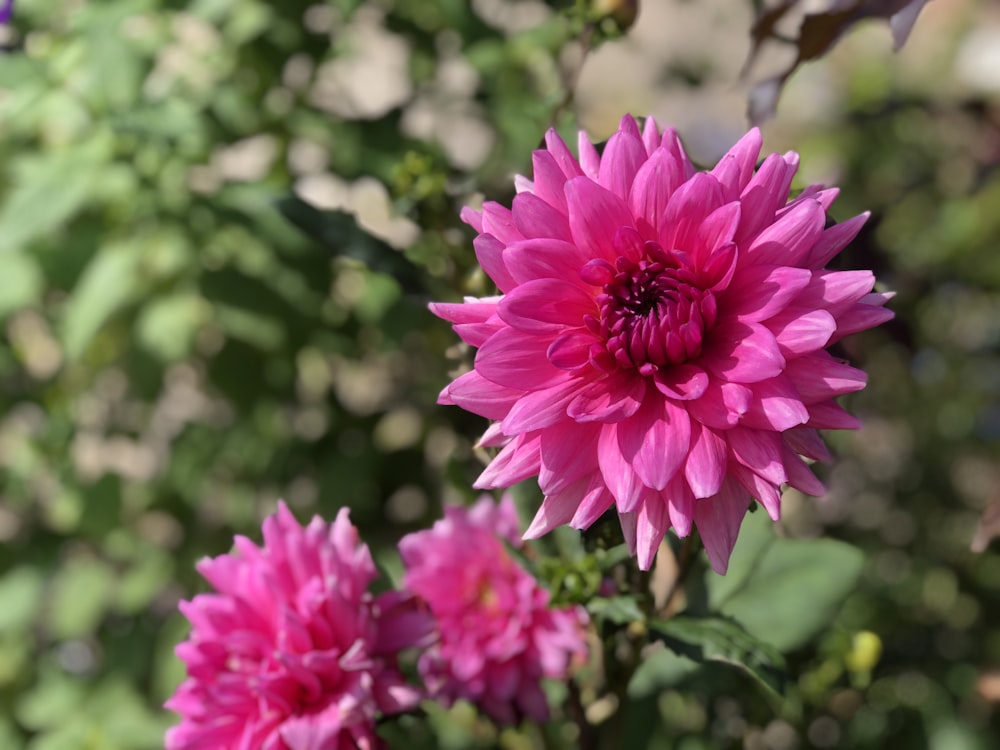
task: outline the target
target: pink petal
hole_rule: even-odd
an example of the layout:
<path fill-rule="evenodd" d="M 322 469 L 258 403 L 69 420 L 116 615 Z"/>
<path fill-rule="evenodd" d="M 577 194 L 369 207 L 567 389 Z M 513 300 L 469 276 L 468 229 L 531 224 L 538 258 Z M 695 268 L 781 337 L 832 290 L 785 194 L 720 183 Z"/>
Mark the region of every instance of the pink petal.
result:
<path fill-rule="evenodd" d="M 895 313 L 879 305 L 873 305 L 860 303 L 840 316 L 837 322 L 837 330 L 832 340 L 836 341 L 845 336 L 872 328 L 895 318 Z"/>
<path fill-rule="evenodd" d="M 636 553 L 640 570 L 649 570 L 655 557 L 659 547 L 670 524 L 665 503 L 658 493 L 648 493 L 639 507 L 636 532 Z"/>
<path fill-rule="evenodd" d="M 537 474 L 540 468 L 540 438 L 536 435 L 520 435 L 505 446 L 478 477 L 473 486 L 478 489 L 490 489 L 510 486 Z"/>
<path fill-rule="evenodd" d="M 758 382 L 778 375 L 785 366 L 785 359 L 781 354 L 773 334 L 765 327 L 757 323 L 746 323 L 727 320 L 719 322 L 710 334 L 708 344 L 702 356 L 702 364 L 721 379 L 739 383 L 749 383 Z"/>
<path fill-rule="evenodd" d="M 584 174 L 589 178 L 595 182 L 598 178 L 600 167 L 600 157 L 596 149 L 584 132 L 580 131 L 578 135 L 578 144 L 579 162 Z"/>
<path fill-rule="evenodd" d="M 771 430 L 779 432 L 804 424 L 809 418 L 809 413 L 791 379 L 782 374 L 772 379 L 755 383 L 752 387 L 753 399 L 749 408 L 742 421 L 745 426 L 756 429 Z"/>
<path fill-rule="evenodd" d="M 684 476 L 693 493 L 695 498 L 707 498 L 719 492 L 726 473 L 728 446 L 725 440 L 713 430 L 696 422 L 692 422 L 692 433 L 689 452 L 686 460 Z"/>
<path fill-rule="evenodd" d="M 774 485 L 780 485 L 787 479 L 781 458 L 782 454 L 782 442 L 776 433 L 739 427 L 735 427 L 725 433 L 730 449 L 730 453 L 739 462 Z"/>
<path fill-rule="evenodd" d="M 578 162 L 562 139 L 555 130 L 550 128 L 545 135 L 545 139 L 546 147 L 557 163 L 566 179 L 571 179 L 578 176 L 583 176 L 583 172 Z"/>
<path fill-rule="evenodd" d="M 764 508 L 772 520 L 776 521 L 780 519 L 781 509 L 781 495 L 779 488 L 750 469 L 736 461 L 731 461 L 728 468 L 728 473 L 738 481 Z"/>
<path fill-rule="evenodd" d="M 598 444 L 598 465 L 609 490 L 614 497 L 620 514 L 634 511 L 646 488 L 639 480 L 629 461 L 625 459 L 620 448 L 616 424 L 607 424 L 602 426 Z"/>
<path fill-rule="evenodd" d="M 870 212 L 866 212 L 826 229 L 803 261 L 802 266 L 813 269 L 821 269 L 856 237 L 861 228 L 870 216 Z"/>
<path fill-rule="evenodd" d="M 783 450 L 783 461 L 786 471 L 788 484 L 801 492 L 817 497 L 821 497 L 826 493 L 826 489 L 805 463 L 786 445 Z"/>
<path fill-rule="evenodd" d="M 667 151 L 661 149 L 654 152 L 636 173 L 629 195 L 628 204 L 632 214 L 646 222 L 651 239 L 659 236 L 664 211 L 671 195 L 684 178 L 681 171 L 681 167 Z"/>
<path fill-rule="evenodd" d="M 512 277 L 518 284 L 539 278 L 559 278 L 565 281 L 582 283 L 579 278 L 579 270 L 592 259 L 572 243 L 552 238 L 535 238 L 515 243 L 507 247 L 504 253 L 504 262 Z"/>
<path fill-rule="evenodd" d="M 750 499 L 745 490 L 731 479 L 725 482 L 718 495 L 712 498 L 697 501 L 695 505 L 695 522 L 713 570 L 720 575 L 726 574 L 730 557 L 736 542 L 742 521 L 748 509 Z"/>
<path fill-rule="evenodd" d="M 619 510 L 618 514 L 620 523 L 625 541 L 631 555 L 635 556 L 636 552 L 637 524 L 637 512 L 623 512 Z"/>
<path fill-rule="evenodd" d="M 485 379 L 473 369 L 457 378 L 441 392 L 437 403 L 445 405 L 456 405 L 473 413 L 491 419 L 503 419 L 517 400 L 523 395 L 523 391 L 499 386 Z"/>
<path fill-rule="evenodd" d="M 601 426 L 596 424 L 587 424 L 559 430 L 549 430 L 543 433 L 541 439 L 541 467 L 539 477 L 539 484 L 547 495 L 561 491 L 584 476 L 590 476 L 598 471 L 597 452 Z"/>
<path fill-rule="evenodd" d="M 871 291 L 875 281 L 873 273 L 869 271 L 813 271 L 813 279 L 799 296 L 798 303 L 804 306 L 825 308 L 835 317 L 848 310 L 859 300 Z"/>
<path fill-rule="evenodd" d="M 661 141 L 661 137 L 659 129 L 655 119 L 651 116 L 647 116 L 643 124 L 642 137 L 643 143 L 646 149 L 647 155 L 651 156 L 659 146 Z"/>
<path fill-rule="evenodd" d="M 562 381 L 550 387 L 525 393 L 513 404 L 509 411 L 502 419 L 501 428 L 506 435 L 514 435 L 549 428 L 567 419 L 566 406 L 576 396 L 580 389 L 586 385 L 585 381 L 575 380 Z"/>
<path fill-rule="evenodd" d="M 501 298 L 500 296 L 482 299 L 468 298 L 462 303 L 446 303 L 432 302 L 427 305 L 432 313 L 438 317 L 452 323 L 481 323 L 487 321 L 495 313 L 497 305 Z"/>
<path fill-rule="evenodd" d="M 482 213 L 467 206 L 464 206 L 460 212 L 460 219 L 466 224 L 472 227 L 478 233 L 483 233 L 482 222 Z"/>
<path fill-rule="evenodd" d="M 560 212 L 565 216 L 568 212 L 564 191 L 564 184 L 567 178 L 563 171 L 554 154 L 546 150 L 537 150 L 533 152 L 532 159 L 534 183 L 534 191 L 537 196 Z"/>
<path fill-rule="evenodd" d="M 710 379 L 708 388 L 702 398 L 686 403 L 689 413 L 701 423 L 714 428 L 724 430 L 738 423 L 750 406 L 752 397 L 752 389 L 739 384 Z"/>
<path fill-rule="evenodd" d="M 788 164 L 785 158 L 778 154 L 769 154 L 741 194 L 742 212 L 742 223 L 736 234 L 736 243 L 742 247 L 773 221 L 776 209 L 786 202 L 789 187 L 796 168 Z"/>
<path fill-rule="evenodd" d="M 615 236 L 622 227 L 635 227 L 631 214 L 622 199 L 587 178 L 576 178 L 566 183 L 566 194 L 570 212 L 569 222 L 574 242 L 588 255 L 593 258 L 604 258 L 610 262 L 615 260 L 613 251 Z"/>
<path fill-rule="evenodd" d="M 587 331 L 579 330 L 564 334 L 555 339 L 547 350 L 546 355 L 550 362 L 556 367 L 563 370 L 577 370 L 587 365 L 589 361 L 591 346 L 595 344 L 595 336 Z"/>
<path fill-rule="evenodd" d="M 534 193 L 526 192 L 515 196 L 512 203 L 514 219 L 519 231 L 526 239 L 537 238 L 552 238 L 567 241 L 571 239 L 569 225 L 566 215 Z"/>
<path fill-rule="evenodd" d="M 686 537 L 691 533 L 694 516 L 695 504 L 696 500 L 683 475 L 677 474 L 670 482 L 661 495 L 667 506 L 670 523 L 679 537 Z"/>
<path fill-rule="evenodd" d="M 654 385 L 660 392 L 669 397 L 684 401 L 701 398 L 708 386 L 709 378 L 703 369 L 695 365 L 687 364 L 681 364 L 658 370 L 654 377 Z"/>
<path fill-rule="evenodd" d="M 762 137 L 759 129 L 755 127 L 750 130 L 723 156 L 712 172 L 722 186 L 727 201 L 732 201 L 737 199 L 752 177 L 754 168 L 762 146 Z"/>
<path fill-rule="evenodd" d="M 605 188 L 623 198 L 627 198 L 637 172 L 647 158 L 646 152 L 637 125 L 631 116 L 626 115 L 622 120 L 618 131 L 611 136 L 606 145 L 600 162 L 598 182 Z"/>
<path fill-rule="evenodd" d="M 530 525 L 523 535 L 523 539 L 537 539 L 559 526 L 567 524 L 573 517 L 584 491 L 588 485 L 588 480 L 585 478 L 574 483 L 559 493 L 545 497 Z"/>
<path fill-rule="evenodd" d="M 659 396 L 646 397 L 636 415 L 618 424 L 619 445 L 624 458 L 631 462 L 635 472 L 644 484 L 657 490 L 662 490 L 681 466 L 689 448 L 691 431 L 690 420 L 686 410 Z"/>
<path fill-rule="evenodd" d="M 865 387 L 867 377 L 864 372 L 839 361 L 826 352 L 817 352 L 789 361 L 785 374 L 790 378 L 804 403 L 808 405 L 822 402 L 840 395 L 861 390 Z"/>
<path fill-rule="evenodd" d="M 684 180 L 690 179 L 694 175 L 696 171 L 685 151 L 677 133 L 673 128 L 666 128 L 663 132 L 661 140 L 661 148 L 671 155 L 671 156 L 680 167 Z"/>
<path fill-rule="evenodd" d="M 476 237 L 473 243 L 477 260 L 482 268 L 502 292 L 506 292 L 515 287 L 516 283 L 507 268 L 503 258 L 504 244 L 494 236 L 487 234 L 483 234 Z"/>
<path fill-rule="evenodd" d="M 773 333 L 783 356 L 797 356 L 816 351 L 826 346 L 837 327 L 837 323 L 831 314 L 825 310 L 811 310 L 803 313 L 803 308 L 793 307 L 783 311 L 767 321 L 767 326 Z"/>
<path fill-rule="evenodd" d="M 567 377 L 565 372 L 552 366 L 545 355 L 552 339 L 548 337 L 527 334 L 512 328 L 507 328 L 500 331 L 483 344 L 475 356 L 475 368 L 485 378 L 497 384 L 513 388 L 528 386 L 534 389 L 546 388 L 563 380 Z"/>
<path fill-rule="evenodd" d="M 782 438 L 791 450 L 796 453 L 818 461 L 827 462 L 832 461 L 832 456 L 819 434 L 817 430 L 805 427 L 789 429 L 782 434 Z"/>
<path fill-rule="evenodd" d="M 540 333 L 561 331 L 566 328 L 583 327 L 585 315 L 598 315 L 599 311 L 593 298 L 578 286 L 560 279 L 542 278 L 520 284 L 504 296 L 498 308 L 498 316 L 513 328 L 530 333 Z"/>
<path fill-rule="evenodd" d="M 617 372 L 595 382 L 579 394 L 568 406 L 566 415 L 579 422 L 595 421 L 605 423 L 617 422 L 632 416 L 639 409 L 647 391 L 645 380 L 628 373 Z"/>
<path fill-rule="evenodd" d="M 809 200 L 797 204 L 793 209 L 760 232 L 742 255 L 742 263 L 755 264 L 797 265 L 805 259 L 822 234 L 825 222 L 826 214 L 823 208 L 817 201 Z"/>
<path fill-rule="evenodd" d="M 524 239 L 516 226 L 511 210 L 500 204 L 492 201 L 488 201 L 483 204 L 482 211 L 482 234 L 491 235 L 505 245 Z"/>
<path fill-rule="evenodd" d="M 820 429 L 858 429 L 861 423 L 858 419 L 848 413 L 836 403 L 831 401 L 809 405 L 810 419 L 806 426 Z"/>
<path fill-rule="evenodd" d="M 593 489 L 589 490 L 580 503 L 576 512 L 570 522 L 571 527 L 577 529 L 584 529 L 588 528 L 609 509 L 614 505 L 614 498 L 604 485 L 603 478 L 599 476 L 595 478 Z"/>
<path fill-rule="evenodd" d="M 669 199 L 661 221 L 659 241 L 664 249 L 678 249 L 694 254 L 701 246 L 700 227 L 708 215 L 723 205 L 722 191 L 717 181 L 709 173 L 699 172 L 675 190 Z"/>
<path fill-rule="evenodd" d="M 736 273 L 725 292 L 720 297 L 720 309 L 725 315 L 734 316 L 742 322 L 754 323 L 768 319 L 788 306 L 801 290 L 805 289 L 811 280 L 812 272 L 805 269 L 783 266 L 757 265 L 743 268 Z"/>
<path fill-rule="evenodd" d="M 721 206 L 708 215 L 702 222 L 697 234 L 697 239 L 694 245 L 688 250 L 692 256 L 694 267 L 703 267 L 717 250 L 731 243 L 741 215 L 741 208 L 739 202 L 732 202 Z"/>

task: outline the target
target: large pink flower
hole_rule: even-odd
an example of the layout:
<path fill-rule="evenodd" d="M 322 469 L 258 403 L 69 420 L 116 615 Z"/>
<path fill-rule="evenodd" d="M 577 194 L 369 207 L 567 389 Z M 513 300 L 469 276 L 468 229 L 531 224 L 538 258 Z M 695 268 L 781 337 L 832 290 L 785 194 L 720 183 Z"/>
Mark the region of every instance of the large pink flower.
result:
<path fill-rule="evenodd" d="M 548 704 L 539 684 L 541 678 L 565 679 L 573 656 L 585 654 L 583 624 L 587 617 L 581 607 L 549 608 L 549 593 L 513 559 L 504 546 L 503 539 L 518 545 L 520 536 L 516 512 L 508 496 L 498 505 L 485 496 L 472 508 L 450 507 L 432 529 L 409 534 L 398 545 L 406 568 L 404 587 L 426 602 L 436 624 L 438 641 L 421 655 L 418 668 L 431 695 L 448 703 L 461 697 L 470 700 L 500 724 L 511 724 L 524 715 L 543 722 L 548 716 Z"/>
<path fill-rule="evenodd" d="M 390 713 L 412 709 L 421 695 L 406 684 L 395 667 L 395 653 L 428 632 L 426 620 L 396 592 L 373 597 L 367 589 L 377 574 L 370 554 L 343 508 L 331 525 L 316 517 L 303 529 L 283 503 L 263 524 L 264 546 L 259 548 L 244 536 L 235 538 L 236 553 L 202 560 L 197 569 L 219 593 L 203 594 L 179 606 L 194 628 L 190 639 L 177 647 L 178 656 L 187 664 L 188 678 L 165 706 L 183 715 L 183 722 L 166 733 L 166 750 L 366 750 L 380 745 L 374 731 L 377 712 Z"/>
<path fill-rule="evenodd" d="M 439 399 L 494 420 L 481 443 L 502 448 L 476 483 L 481 489 L 508 486 L 537 474 L 545 499 L 526 536 L 538 536 L 563 523 L 584 529 L 613 505 L 642 569 L 648 569 L 667 528 L 685 537 L 697 526 L 715 571 L 723 573 L 751 498 L 757 498 L 773 519 L 779 518 L 782 483 L 818 496 L 824 489 L 799 456 L 822 460 L 829 458 L 816 428 L 854 428 L 857 422 L 834 402 L 835 396 L 864 388 L 865 375 L 823 350 L 842 337 L 889 320 L 888 294 L 872 293 L 875 277 L 868 271 L 833 272 L 823 268 L 859 231 L 867 213 L 826 229 L 826 212 L 838 191 L 811 186 L 789 201 L 789 188 L 799 160 L 795 153 L 769 155 L 755 172 L 762 137 L 755 128 L 742 138 L 710 172 L 696 172 L 672 129 L 660 133 L 651 117 L 641 130 L 627 115 L 600 155 L 581 132 L 579 161 L 552 130 L 546 136 L 547 148 L 533 154 L 534 182 L 519 177 L 512 210 L 488 201 L 479 213 L 466 208 L 462 218 L 479 232 L 474 244 L 479 262 L 500 289 L 500 296 L 432 306 L 477 352 L 473 369 L 447 386 Z"/>

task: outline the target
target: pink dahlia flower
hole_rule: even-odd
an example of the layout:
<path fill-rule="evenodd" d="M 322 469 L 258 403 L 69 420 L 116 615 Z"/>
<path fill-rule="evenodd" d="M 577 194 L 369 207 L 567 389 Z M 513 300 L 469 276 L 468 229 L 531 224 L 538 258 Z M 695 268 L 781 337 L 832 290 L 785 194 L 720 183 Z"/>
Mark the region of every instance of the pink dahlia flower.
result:
<path fill-rule="evenodd" d="M 515 561 L 504 546 L 503 539 L 519 545 L 520 534 L 516 512 L 509 496 L 498 505 L 485 496 L 473 508 L 450 507 L 432 529 L 409 534 L 398 545 L 406 569 L 404 587 L 426 603 L 436 624 L 438 641 L 423 653 L 417 666 L 431 695 L 449 704 L 460 697 L 469 700 L 500 724 L 512 724 L 524 715 L 541 722 L 548 718 L 548 704 L 539 683 L 541 678 L 565 679 L 574 656 L 586 655 L 583 627 L 587 617 L 581 607 L 549 608 L 549 592 Z"/>
<path fill-rule="evenodd" d="M 661 133 L 651 117 L 641 130 L 627 115 L 600 155 L 581 132 L 578 160 L 553 130 L 546 135 L 546 149 L 533 152 L 534 182 L 520 177 L 511 210 L 488 201 L 479 212 L 466 209 L 462 218 L 479 232 L 474 244 L 479 261 L 502 295 L 431 306 L 477 351 L 473 369 L 450 384 L 438 399 L 494 420 L 481 444 L 502 448 L 476 482 L 479 488 L 505 487 L 537 474 L 545 499 L 525 536 L 536 537 L 563 523 L 584 529 L 613 505 L 640 566 L 647 570 L 668 527 L 685 537 L 697 526 L 714 570 L 723 573 L 751 498 L 757 498 L 773 519 L 779 518 L 782 483 L 817 496 L 825 490 L 800 457 L 822 460 L 829 458 L 817 428 L 856 428 L 857 422 L 834 402 L 835 396 L 864 388 L 866 376 L 823 350 L 842 337 L 893 317 L 883 306 L 891 295 L 872 292 L 875 277 L 868 271 L 831 272 L 823 267 L 858 233 L 867 213 L 826 229 L 826 213 L 838 190 L 811 186 L 789 201 L 789 188 L 799 160 L 795 153 L 769 155 L 755 171 L 762 138 L 756 128 L 743 137 L 710 172 L 696 172 L 672 129 Z"/>
<path fill-rule="evenodd" d="M 395 653 L 419 639 L 426 620 L 396 592 L 373 597 L 367 588 L 377 574 L 369 552 L 343 508 L 331 525 L 316 516 L 306 528 L 299 525 L 284 503 L 263 523 L 263 548 L 242 537 L 235 538 L 236 553 L 202 560 L 197 568 L 218 593 L 202 594 L 179 606 L 194 628 L 190 639 L 177 647 L 177 654 L 187 665 L 188 676 L 165 706 L 183 715 L 182 723 L 167 732 L 166 750 L 343 750 L 381 746 L 375 733 L 375 716 L 411 709 L 422 696 L 405 682 L 395 667 Z"/>

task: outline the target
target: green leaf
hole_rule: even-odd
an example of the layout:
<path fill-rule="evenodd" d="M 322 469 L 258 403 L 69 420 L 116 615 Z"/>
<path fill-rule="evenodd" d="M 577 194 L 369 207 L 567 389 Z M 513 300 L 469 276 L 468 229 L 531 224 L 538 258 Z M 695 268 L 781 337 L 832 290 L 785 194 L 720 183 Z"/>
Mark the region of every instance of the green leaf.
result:
<path fill-rule="evenodd" d="M 3 272 L 0 276 L 0 317 L 5 316 L 18 309 L 32 305 L 40 298 L 44 283 L 44 277 L 35 261 L 27 255 L 14 251 L 6 254 L 3 260 Z"/>
<path fill-rule="evenodd" d="M 750 676 L 773 697 L 782 694 L 787 678 L 783 657 L 775 648 L 750 634 L 736 621 L 721 617 L 710 617 L 700 618 L 680 616 L 665 620 L 656 620 L 649 623 L 651 632 L 675 652 L 696 662 L 718 662 L 735 667 Z"/>
<path fill-rule="evenodd" d="M 69 560 L 54 580 L 49 618 L 46 624 L 55 638 L 64 640 L 94 634 L 105 613 L 110 599 L 113 573 L 109 566 L 97 560 L 86 559 L 82 560 Z"/>
<path fill-rule="evenodd" d="M 7 250 L 24 246 L 31 240 L 50 231 L 70 218 L 86 203 L 110 156 L 111 142 L 104 137 L 95 137 L 82 145 L 44 154 L 21 158 L 16 164 L 12 181 L 17 187 L 5 198 L 0 215 L 0 250 Z"/>
<path fill-rule="evenodd" d="M 700 663 L 666 648 L 661 648 L 651 654 L 645 656 L 630 680 L 627 690 L 630 699 L 639 699 L 658 693 L 667 688 L 678 685 L 701 668 Z"/>
<path fill-rule="evenodd" d="M 136 323 L 136 336 L 144 347 L 162 361 L 169 362 L 181 359 L 187 355 L 192 347 L 198 328 L 207 316 L 208 307 L 204 300 L 195 292 L 180 292 L 155 299 L 144 307 Z"/>
<path fill-rule="evenodd" d="M 739 589 L 726 598 L 719 611 L 739 621 L 750 633 L 784 652 L 800 647 L 829 626 L 842 602 L 854 589 L 862 570 L 864 558 L 860 550 L 840 541 L 828 539 L 793 540 L 776 538 L 763 552 Z"/>
<path fill-rule="evenodd" d="M 0 581 L 0 633 L 26 629 L 34 619 L 40 604 L 43 585 L 41 573 L 35 568 L 23 566 L 7 572 Z"/>
<path fill-rule="evenodd" d="M 68 360 L 76 359 L 83 353 L 94 336 L 107 319 L 130 299 L 135 291 L 138 274 L 139 248 L 133 243 L 127 241 L 102 248 L 89 263 L 66 304 L 62 328 L 62 339 Z"/>
<path fill-rule="evenodd" d="M 586 608 L 592 617 L 607 620 L 618 625 L 624 625 L 634 622 L 642 622 L 645 618 L 634 597 L 628 596 L 617 596 L 606 598 L 594 598 L 586 604 Z"/>
<path fill-rule="evenodd" d="M 365 232 L 358 224 L 353 214 L 342 211 L 322 211 L 295 197 L 288 197 L 278 201 L 278 208 L 285 217 L 307 235 L 337 255 L 359 261 L 371 270 L 393 277 L 406 293 L 424 292 L 423 274 L 420 269 L 397 250 L 381 240 Z"/>
<path fill-rule="evenodd" d="M 743 587 L 754 570 L 756 564 L 769 546 L 776 542 L 774 524 L 765 512 L 759 510 L 746 514 L 735 547 L 731 556 L 727 575 L 721 576 L 708 569 L 706 573 L 706 585 L 709 595 L 708 602 L 710 611 L 718 611 L 721 605 Z"/>

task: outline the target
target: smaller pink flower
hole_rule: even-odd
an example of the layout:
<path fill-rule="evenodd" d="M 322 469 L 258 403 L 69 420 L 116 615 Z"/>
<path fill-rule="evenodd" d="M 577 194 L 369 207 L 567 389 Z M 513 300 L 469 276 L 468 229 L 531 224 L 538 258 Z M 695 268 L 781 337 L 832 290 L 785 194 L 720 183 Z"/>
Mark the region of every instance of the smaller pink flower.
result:
<path fill-rule="evenodd" d="M 179 606 L 192 625 L 191 637 L 177 647 L 177 654 L 187 665 L 188 676 L 165 706 L 183 715 L 181 724 L 167 731 L 166 750 L 368 750 L 382 745 L 375 733 L 376 716 L 408 710 L 417 704 L 422 694 L 405 683 L 395 664 L 395 654 L 428 633 L 427 617 L 417 612 L 409 598 L 394 591 L 374 598 L 367 588 L 377 575 L 370 553 L 342 508 L 332 525 L 317 517 L 303 528 L 282 502 L 277 511 L 263 522 L 263 547 L 239 535 L 235 540 L 236 553 L 203 559 L 196 567 L 218 593 L 201 594 Z"/>
<path fill-rule="evenodd" d="M 426 603 L 436 623 L 439 640 L 421 655 L 418 667 L 430 694 L 448 704 L 461 697 L 470 700 L 499 724 L 515 724 L 523 715 L 542 722 L 548 718 L 548 704 L 539 683 L 541 678 L 566 679 L 573 657 L 586 655 L 583 626 L 587 618 L 582 607 L 549 608 L 550 593 L 514 560 L 503 544 L 504 538 L 516 547 L 521 545 L 517 514 L 509 495 L 498 506 L 486 495 L 471 508 L 449 507 L 433 528 L 408 535 L 398 545 L 406 570 L 404 587 Z"/>

